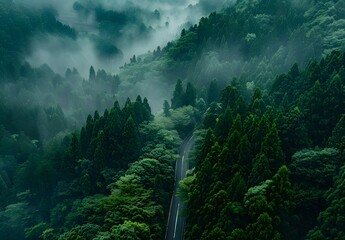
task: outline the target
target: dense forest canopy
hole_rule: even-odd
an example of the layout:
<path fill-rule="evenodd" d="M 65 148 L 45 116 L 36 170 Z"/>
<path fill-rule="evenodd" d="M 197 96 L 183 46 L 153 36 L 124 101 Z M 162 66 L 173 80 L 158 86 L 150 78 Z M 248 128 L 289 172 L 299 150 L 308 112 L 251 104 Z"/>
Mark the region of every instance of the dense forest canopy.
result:
<path fill-rule="evenodd" d="M 97 1 L 82 0 L 56 1 L 0 0 L 0 239 L 64 240 L 165 239 L 174 185 L 178 186 L 177 195 L 186 207 L 180 214 L 186 219 L 185 239 L 267 240 L 272 239 L 340 240 L 345 238 L 344 223 L 345 75 L 345 0 L 259 0 L 217 1 L 193 0 Z M 191 168 L 180 183 L 175 183 L 175 168 L 183 140 L 192 135 L 195 139 L 195 147 L 186 160 Z"/>

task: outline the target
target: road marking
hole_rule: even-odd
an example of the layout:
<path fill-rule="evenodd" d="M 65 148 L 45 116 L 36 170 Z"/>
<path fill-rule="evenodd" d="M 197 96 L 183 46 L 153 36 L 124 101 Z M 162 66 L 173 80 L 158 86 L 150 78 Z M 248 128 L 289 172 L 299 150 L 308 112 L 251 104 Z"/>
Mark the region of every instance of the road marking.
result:
<path fill-rule="evenodd" d="M 175 194 L 175 189 L 174 192 L 173 192 L 170 204 L 168 219 L 168 223 L 166 229 L 165 239 L 167 239 L 168 232 L 169 226 L 171 219 L 170 220 L 172 205 L 173 205 L 173 201 Z"/>
<path fill-rule="evenodd" d="M 173 238 L 175 239 L 176 235 L 177 224 L 179 213 L 180 203 L 178 203 L 177 213 L 175 223 L 174 234 Z"/>
<path fill-rule="evenodd" d="M 186 158 L 187 148 L 189 152 L 191 148 L 192 147 L 188 147 L 188 146 L 193 139 L 195 137 L 193 136 L 187 141 L 186 145 L 186 149 L 184 149 L 184 151 L 179 150 L 180 158 L 176 160 L 175 167 L 175 189 L 172 195 L 169 212 L 168 221 L 165 238 L 166 240 L 168 236 L 168 232 L 172 233 L 168 230 L 172 228 L 168 227 L 173 223 L 173 219 L 170 219 L 174 203 L 173 203 L 175 200 L 178 201 L 177 197 L 175 196 L 176 192 L 176 190 L 179 186 L 177 181 L 178 179 L 178 172 L 182 171 L 183 172 L 185 170 L 183 165 Z M 178 204 L 175 222 L 173 235 L 173 239 L 176 239 L 177 227 L 179 215 L 180 207 L 180 202 L 178 202 Z M 181 169 L 178 169 L 179 164 L 182 159 L 182 164 Z M 185 235 L 183 234 L 184 222 L 182 222 L 182 235 Z M 185 171 L 184 177 L 186 177 L 187 173 Z M 181 174 L 181 178 L 182 176 L 184 174 Z"/>

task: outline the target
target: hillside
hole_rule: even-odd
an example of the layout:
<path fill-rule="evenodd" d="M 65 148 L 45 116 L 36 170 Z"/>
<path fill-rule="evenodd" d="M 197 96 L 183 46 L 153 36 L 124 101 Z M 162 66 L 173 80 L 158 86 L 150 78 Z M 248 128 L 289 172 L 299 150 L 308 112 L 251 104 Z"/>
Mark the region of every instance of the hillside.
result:
<path fill-rule="evenodd" d="M 23 1 L 0 0 L 0 164 L 0 239 L 15 240 L 63 240 L 164 239 L 174 187 L 178 183 L 177 197 L 187 206 L 180 214 L 186 218 L 186 227 L 181 229 L 187 239 L 252 240 L 289 239 L 344 239 L 344 196 L 345 62 L 345 0 L 316 1 L 312 0 L 242 0 L 217 2 L 180 0 L 176 2 L 149 0 L 136 3 L 121 1 L 115 6 L 106 1 L 96 3 L 86 0 L 72 1 L 65 5 L 53 0 L 50 5 L 37 1 L 28 4 Z M 185 179 L 175 183 L 174 173 L 180 145 L 193 134 L 196 144 L 186 160 L 190 167 Z M 130 58 L 117 70 L 118 63 L 130 54 Z M 178 28 L 178 37 L 165 44 Z M 143 54 L 139 51 L 150 46 L 156 47 Z M 195 25 L 193 16 L 203 16 Z"/>
<path fill-rule="evenodd" d="M 345 83 L 344 69 L 345 65 L 345 54 L 341 52 L 334 52 L 318 62 L 312 62 L 301 72 L 295 64 L 288 73 L 276 77 L 272 87 L 268 93 L 264 93 L 257 87 L 250 102 L 243 102 L 247 89 L 237 82 L 233 82 L 222 91 L 221 102 L 217 103 L 218 110 L 208 108 L 200 136 L 205 136 L 194 162 L 195 166 L 189 177 L 180 183 L 185 191 L 184 196 L 188 196 L 185 200 L 188 206 L 186 239 L 342 239 L 344 235 L 341 220 L 344 216 L 339 204 L 344 197 L 340 190 L 343 186 L 342 178 L 344 165 L 343 160 L 344 97 L 343 87 Z"/>

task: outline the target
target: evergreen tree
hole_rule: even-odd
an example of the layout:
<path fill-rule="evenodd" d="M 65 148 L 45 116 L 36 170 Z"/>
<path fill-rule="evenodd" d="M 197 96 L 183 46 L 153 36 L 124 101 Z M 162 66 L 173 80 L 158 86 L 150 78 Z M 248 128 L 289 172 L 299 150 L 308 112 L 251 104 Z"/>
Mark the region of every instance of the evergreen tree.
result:
<path fill-rule="evenodd" d="M 261 152 L 266 156 L 269 161 L 271 171 L 275 172 L 278 168 L 284 164 L 284 154 L 281 147 L 281 143 L 276 125 L 277 124 L 273 124 L 269 131 L 263 140 L 261 148 Z"/>
<path fill-rule="evenodd" d="M 289 111 L 287 115 L 283 117 L 282 122 L 283 122 L 280 127 L 280 132 L 282 143 L 283 150 L 286 155 L 286 160 L 289 161 L 294 153 L 301 149 L 309 147 L 312 144 L 308 136 L 307 129 L 304 121 L 304 117 L 302 113 L 297 106 Z"/>
<path fill-rule="evenodd" d="M 153 116 L 151 110 L 151 108 L 148 102 L 148 99 L 145 97 L 143 100 L 143 117 L 144 121 L 149 121 L 153 120 Z"/>
<path fill-rule="evenodd" d="M 165 99 L 163 106 L 163 112 L 166 117 L 170 116 L 171 115 L 170 112 L 170 106 L 168 101 L 166 100 Z"/>
<path fill-rule="evenodd" d="M 135 122 L 139 124 L 143 122 L 144 120 L 144 111 L 145 111 L 142 100 L 140 96 L 141 95 L 138 95 L 136 100 L 133 104 L 133 115 Z"/>
<path fill-rule="evenodd" d="M 189 105 L 194 107 L 196 103 L 196 89 L 193 85 L 193 84 L 189 82 L 187 85 L 184 99 L 184 105 L 188 106 Z"/>
<path fill-rule="evenodd" d="M 74 134 L 73 132 L 72 137 L 69 146 L 67 154 L 67 158 L 64 161 L 63 167 L 65 171 L 65 175 L 68 178 L 74 177 L 75 173 L 75 168 L 77 165 L 78 161 L 81 157 L 80 146 L 78 138 L 75 132 Z"/>
<path fill-rule="evenodd" d="M 184 93 L 183 89 L 182 80 L 179 79 L 176 84 L 175 87 L 174 94 L 173 92 L 173 97 L 171 101 L 171 105 L 172 109 L 174 109 L 182 107 L 184 104 Z"/>
<path fill-rule="evenodd" d="M 88 147 L 88 141 L 87 137 L 86 128 L 84 127 L 82 127 L 80 134 L 80 143 L 81 155 L 83 155 L 84 156 L 87 151 Z"/>
<path fill-rule="evenodd" d="M 229 106 L 233 106 L 237 101 L 239 96 L 239 92 L 237 88 L 238 87 L 236 87 L 232 85 L 228 85 L 223 91 L 222 89 L 221 102 L 222 103 L 224 108 L 228 107 Z"/>
<path fill-rule="evenodd" d="M 99 131 L 96 142 L 96 147 L 94 156 L 93 169 L 94 171 L 97 175 L 100 174 L 101 170 L 106 166 L 107 158 L 107 147 L 105 143 L 105 134 L 103 130 Z"/>
<path fill-rule="evenodd" d="M 207 89 L 207 99 L 206 97 L 207 103 L 208 105 L 212 103 L 213 102 L 217 102 L 219 99 L 220 91 L 217 80 L 213 80 L 209 85 Z"/>
<path fill-rule="evenodd" d="M 246 229 L 247 239 L 266 240 L 280 240 L 281 238 L 279 232 L 276 231 L 273 227 L 272 223 L 273 221 L 271 217 L 267 213 L 263 213 L 257 218 L 256 222 L 253 223 L 248 225 Z"/>
<path fill-rule="evenodd" d="M 123 148 L 122 155 L 122 159 L 119 165 L 122 169 L 128 166 L 128 164 L 136 160 L 137 160 L 140 155 L 141 149 L 141 145 L 140 141 L 138 128 L 135 122 L 132 117 L 133 116 L 129 116 L 124 126 L 123 132 L 122 135 L 122 144 Z"/>
<path fill-rule="evenodd" d="M 215 133 L 218 137 L 219 135 L 220 141 L 221 143 L 225 141 L 226 137 L 229 135 L 230 129 L 231 128 L 232 130 L 233 122 L 233 113 L 230 107 L 228 107 L 223 114 L 219 117 L 215 127 Z"/>
<path fill-rule="evenodd" d="M 248 183 L 249 186 L 253 186 L 257 185 L 271 177 L 271 173 L 268 159 L 267 158 L 264 153 L 260 153 L 254 158 L 253 163 L 253 167 L 251 172 L 249 176 Z"/>
<path fill-rule="evenodd" d="M 269 185 L 267 192 L 268 198 L 268 200 L 272 203 L 275 208 L 281 210 L 285 210 L 292 206 L 292 199 L 293 195 L 291 185 L 289 178 L 289 173 L 288 169 L 284 164 L 283 166 L 279 168 L 278 172 L 273 176 L 272 181 Z"/>
<path fill-rule="evenodd" d="M 344 137 L 345 135 L 345 115 L 343 114 L 340 119 L 336 126 L 335 127 L 330 138 L 328 142 L 330 142 L 327 144 L 331 147 L 340 148 Z"/>
<path fill-rule="evenodd" d="M 323 119 L 322 114 L 323 114 L 321 110 L 323 105 L 324 93 L 324 88 L 321 84 L 320 81 L 316 81 L 313 87 L 310 89 L 309 93 L 304 96 L 303 103 L 306 119 L 306 124 L 308 128 L 309 133 L 314 145 L 321 145 L 323 141 L 324 136 L 328 136 L 326 134 L 328 126 L 325 126 L 324 121 L 320 121 Z"/>
<path fill-rule="evenodd" d="M 266 105 L 264 101 L 263 102 L 263 97 L 262 92 L 260 88 L 256 88 L 251 101 L 249 108 L 251 113 L 255 114 L 259 116 L 261 116 L 265 113 L 266 109 Z"/>
<path fill-rule="evenodd" d="M 132 103 L 130 98 L 127 98 L 123 108 L 122 111 L 122 117 L 123 115 L 124 119 L 128 119 L 128 117 L 131 117 L 129 116 L 134 115 L 133 110 L 133 103 Z"/>
<path fill-rule="evenodd" d="M 295 205 L 294 200 L 292 186 L 289 177 L 288 169 L 284 164 L 273 177 L 268 187 L 267 192 L 267 198 L 269 202 L 273 208 L 275 213 L 279 218 L 278 224 L 277 228 L 283 236 L 289 236 L 291 233 L 289 228 L 291 219 L 291 213 Z"/>
<path fill-rule="evenodd" d="M 89 72 L 89 79 L 90 83 L 91 81 L 95 81 L 96 79 L 96 74 L 93 66 L 91 66 Z"/>
<path fill-rule="evenodd" d="M 250 143 L 248 139 L 247 135 L 243 135 L 241 139 L 239 144 L 236 150 L 235 151 L 235 159 L 236 159 L 238 164 L 246 175 L 248 175 L 249 174 L 252 167 L 252 160 L 253 156 L 252 155 L 252 151 Z"/>
<path fill-rule="evenodd" d="M 308 240 L 329 239 L 340 240 L 344 238 L 345 232 L 344 227 L 345 211 L 344 207 L 345 201 L 345 169 L 344 165 L 336 179 L 334 188 L 330 189 L 327 195 L 328 195 L 327 201 L 329 205 L 326 210 L 320 213 L 318 220 L 319 225 L 310 231 L 306 239 Z"/>
<path fill-rule="evenodd" d="M 247 189 L 245 181 L 241 173 L 239 172 L 237 172 L 233 177 L 227 190 L 229 197 L 231 201 L 236 201 L 241 202 L 243 199 L 245 192 L 246 194 Z"/>
<path fill-rule="evenodd" d="M 199 170 L 202 165 L 204 160 L 207 156 L 207 155 L 211 150 L 212 147 L 215 143 L 215 139 L 213 133 L 211 129 L 210 128 L 207 132 L 200 150 L 199 151 L 197 156 L 196 157 L 196 161 L 195 165 L 196 171 L 200 171 Z"/>

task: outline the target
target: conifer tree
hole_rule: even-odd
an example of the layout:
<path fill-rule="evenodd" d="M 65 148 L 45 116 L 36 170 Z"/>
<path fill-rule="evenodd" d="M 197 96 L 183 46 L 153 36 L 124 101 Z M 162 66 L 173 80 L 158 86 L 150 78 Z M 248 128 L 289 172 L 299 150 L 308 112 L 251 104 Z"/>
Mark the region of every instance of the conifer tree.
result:
<path fill-rule="evenodd" d="M 229 197 L 231 201 L 235 201 L 242 202 L 245 192 L 246 194 L 247 188 L 244 178 L 240 172 L 237 172 L 233 177 L 227 190 Z"/>
<path fill-rule="evenodd" d="M 91 81 L 95 81 L 96 79 L 96 74 L 93 66 L 91 66 L 89 72 L 89 79 L 90 83 Z"/>
<path fill-rule="evenodd" d="M 140 96 L 141 95 L 138 95 L 136 100 L 133 104 L 133 116 L 136 123 L 139 124 L 143 122 L 144 120 L 144 108 L 142 100 Z"/>
<path fill-rule="evenodd" d="M 273 177 L 267 189 L 267 199 L 269 203 L 273 208 L 275 214 L 279 220 L 276 227 L 283 236 L 287 236 L 292 233 L 289 233 L 289 227 L 291 219 L 291 214 L 295 205 L 293 197 L 293 192 L 291 182 L 290 182 L 288 169 L 284 164 Z"/>
<path fill-rule="evenodd" d="M 130 163 L 138 159 L 139 155 L 140 157 L 141 145 L 139 136 L 139 132 L 136 124 L 132 117 L 133 116 L 129 116 L 124 126 L 124 127 L 122 135 L 122 144 L 123 148 L 122 155 L 122 159 L 119 165 L 123 168 L 127 166 Z"/>
<path fill-rule="evenodd" d="M 215 127 L 215 132 L 216 136 L 219 136 L 221 144 L 222 143 L 223 143 L 228 135 L 229 135 L 230 129 L 234 125 L 233 122 L 233 113 L 230 107 L 227 107 L 224 113 L 219 117 Z"/>
<path fill-rule="evenodd" d="M 210 128 L 207 132 L 200 150 L 197 156 L 196 157 L 196 171 L 197 173 L 200 169 L 202 165 L 204 160 L 207 156 L 207 155 L 211 150 L 211 149 L 215 142 L 215 139 L 213 133 L 211 129 Z"/>
<path fill-rule="evenodd" d="M 145 97 L 143 100 L 143 117 L 144 121 L 149 121 L 153 120 L 153 116 L 151 110 L 151 108 L 148 102 L 148 99 Z"/>
<path fill-rule="evenodd" d="M 260 153 L 254 158 L 253 162 L 253 166 L 251 172 L 249 176 L 248 183 L 249 186 L 254 186 L 270 178 L 271 176 L 271 174 L 269 162 L 265 154 L 261 153 Z"/>
<path fill-rule="evenodd" d="M 269 160 L 270 166 L 271 171 L 275 172 L 278 168 L 284 164 L 284 154 L 281 147 L 281 143 L 276 125 L 277 124 L 273 124 L 269 131 L 263 140 L 261 147 L 261 151 L 267 158 Z"/>
<path fill-rule="evenodd" d="M 188 106 L 189 105 L 194 107 L 196 103 L 196 89 L 193 85 L 193 84 L 189 82 L 187 85 L 184 99 L 184 105 Z"/>
<path fill-rule="evenodd" d="M 213 80 L 209 85 L 207 89 L 207 94 L 206 98 L 207 102 L 208 105 L 219 100 L 220 90 L 218 86 L 218 84 L 217 80 Z"/>
<path fill-rule="evenodd" d="M 333 131 L 328 143 L 329 146 L 337 148 L 340 148 L 342 141 L 345 135 L 345 115 L 343 114 L 340 119 Z"/>
<path fill-rule="evenodd" d="M 176 84 L 175 87 L 175 89 L 173 93 L 173 97 L 171 101 L 171 105 L 172 109 L 174 109 L 179 108 L 183 106 L 184 99 L 184 93 L 183 89 L 182 80 L 179 79 Z"/>
<path fill-rule="evenodd" d="M 96 141 L 96 147 L 94 156 L 93 167 L 96 174 L 100 174 L 101 170 L 106 166 L 107 156 L 107 147 L 105 144 L 105 134 L 103 130 L 102 130 L 100 131 L 99 132 Z"/>
<path fill-rule="evenodd" d="M 165 99 L 163 106 L 163 111 L 165 116 L 167 117 L 171 115 L 170 112 L 170 106 L 168 101 L 166 100 Z"/>
<path fill-rule="evenodd" d="M 87 151 L 89 142 L 88 144 L 88 140 L 87 137 L 86 128 L 84 127 L 81 128 L 80 137 L 80 143 L 81 155 L 86 156 L 84 155 Z"/>

